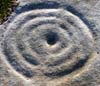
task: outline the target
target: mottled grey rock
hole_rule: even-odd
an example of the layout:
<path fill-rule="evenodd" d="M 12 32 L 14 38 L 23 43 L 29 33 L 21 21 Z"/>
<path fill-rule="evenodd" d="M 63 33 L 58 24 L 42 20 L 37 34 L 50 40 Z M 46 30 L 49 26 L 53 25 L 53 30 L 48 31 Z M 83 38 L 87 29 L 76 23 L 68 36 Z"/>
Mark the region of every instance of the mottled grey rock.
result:
<path fill-rule="evenodd" d="M 8 20 L 3 23 L 0 27 L 0 86 L 100 86 L 100 31 L 100 1 L 98 0 L 18 0 L 19 4 L 16 8 L 14 12 L 12 12 L 11 16 L 9 16 Z"/>

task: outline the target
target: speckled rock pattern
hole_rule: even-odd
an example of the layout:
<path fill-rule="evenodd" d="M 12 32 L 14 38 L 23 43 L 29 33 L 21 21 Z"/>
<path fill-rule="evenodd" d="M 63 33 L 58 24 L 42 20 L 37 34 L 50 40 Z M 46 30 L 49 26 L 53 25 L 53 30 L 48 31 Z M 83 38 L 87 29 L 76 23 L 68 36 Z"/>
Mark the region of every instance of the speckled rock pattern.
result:
<path fill-rule="evenodd" d="M 13 13 L 9 17 L 7 21 L 0 25 L 0 86 L 100 86 L 100 22 L 100 1 L 98 0 L 18 0 L 19 5 L 18 5 Z"/>

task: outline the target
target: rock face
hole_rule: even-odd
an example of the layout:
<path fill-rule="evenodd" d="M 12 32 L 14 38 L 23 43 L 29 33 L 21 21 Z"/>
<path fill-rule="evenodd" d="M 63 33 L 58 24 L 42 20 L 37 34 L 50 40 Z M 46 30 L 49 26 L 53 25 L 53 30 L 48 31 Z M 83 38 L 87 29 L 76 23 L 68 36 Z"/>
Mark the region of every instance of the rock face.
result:
<path fill-rule="evenodd" d="M 19 0 L 19 5 L 12 14 L 7 21 L 0 25 L 0 86 L 100 86 L 100 31 L 100 26 L 99 21 L 100 23 L 100 8 L 99 10 L 100 5 L 100 1 L 88 0 L 54 0 Z"/>

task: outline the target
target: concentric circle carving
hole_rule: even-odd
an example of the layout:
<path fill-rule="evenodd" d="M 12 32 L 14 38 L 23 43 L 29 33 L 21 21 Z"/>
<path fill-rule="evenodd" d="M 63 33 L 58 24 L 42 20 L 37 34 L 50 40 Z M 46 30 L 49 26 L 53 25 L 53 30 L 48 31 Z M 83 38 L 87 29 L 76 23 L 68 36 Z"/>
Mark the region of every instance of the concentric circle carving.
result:
<path fill-rule="evenodd" d="M 81 20 L 79 16 L 77 16 L 69 11 L 65 6 L 55 2 L 44 2 L 42 3 L 34 4 L 27 6 L 26 5 L 27 9 L 26 11 L 23 6 L 22 8 L 23 10 L 19 11 L 19 13 L 9 25 L 8 24 L 7 30 L 3 39 L 2 44 L 2 51 L 6 58 L 9 63 L 16 72 L 22 76 L 29 78 L 37 77 L 41 76 L 54 79 L 69 75 L 75 71 L 76 71 L 83 67 L 91 57 L 91 56 L 94 52 L 94 47 L 95 49 L 94 42 L 94 38 L 91 29 L 85 24 L 83 20 Z"/>

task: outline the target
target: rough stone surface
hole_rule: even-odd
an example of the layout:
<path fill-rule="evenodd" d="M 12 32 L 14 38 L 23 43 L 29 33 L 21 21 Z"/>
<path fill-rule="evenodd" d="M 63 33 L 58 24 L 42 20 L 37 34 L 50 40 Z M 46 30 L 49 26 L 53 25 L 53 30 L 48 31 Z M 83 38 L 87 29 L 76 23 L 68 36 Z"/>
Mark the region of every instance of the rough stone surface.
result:
<path fill-rule="evenodd" d="M 15 10 L 9 17 L 7 21 L 0 25 L 0 86 L 100 86 L 100 0 L 18 0 L 19 4 L 19 5 Z"/>

